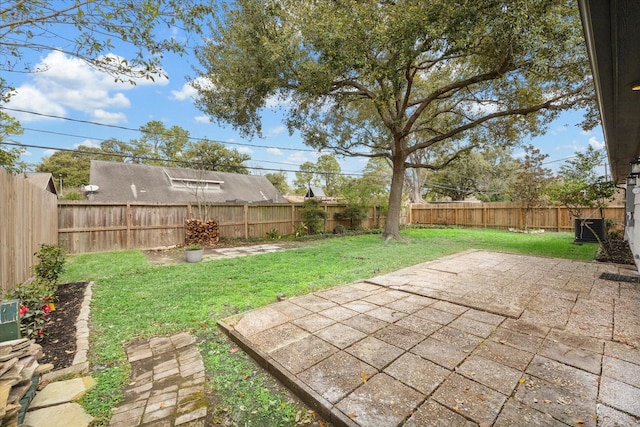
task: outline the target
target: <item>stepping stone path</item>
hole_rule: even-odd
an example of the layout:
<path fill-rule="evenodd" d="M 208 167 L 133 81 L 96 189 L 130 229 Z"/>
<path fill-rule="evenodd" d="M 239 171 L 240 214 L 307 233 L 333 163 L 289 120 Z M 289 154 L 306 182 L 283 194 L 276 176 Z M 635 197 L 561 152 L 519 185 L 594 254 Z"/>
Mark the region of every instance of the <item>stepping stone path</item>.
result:
<path fill-rule="evenodd" d="M 113 427 L 130 427 L 146 425 L 191 427 L 203 426 L 207 415 L 208 401 L 204 391 L 205 374 L 203 362 L 193 336 L 184 332 L 168 337 L 156 337 L 131 343 L 126 349 L 127 358 L 131 365 L 132 380 L 129 386 L 124 392 L 125 400 L 122 405 L 114 409 L 114 414 L 109 425 Z"/>

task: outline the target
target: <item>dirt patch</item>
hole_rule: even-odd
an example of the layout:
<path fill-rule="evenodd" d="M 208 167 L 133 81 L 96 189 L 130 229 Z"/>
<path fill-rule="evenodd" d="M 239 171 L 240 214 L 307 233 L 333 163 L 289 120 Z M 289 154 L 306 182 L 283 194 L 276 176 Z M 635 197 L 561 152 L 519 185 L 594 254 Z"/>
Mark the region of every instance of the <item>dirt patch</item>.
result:
<path fill-rule="evenodd" d="M 49 313 L 49 320 L 47 324 L 47 332 L 42 338 L 36 341 L 43 347 L 44 356 L 39 360 L 39 364 L 53 363 L 56 370 L 71 366 L 76 352 L 76 322 L 84 297 L 87 282 L 77 282 L 59 285 L 54 298 L 56 310 Z"/>
<path fill-rule="evenodd" d="M 213 246 L 204 247 L 204 257 L 215 257 L 218 250 L 223 249 L 230 248 L 253 247 L 261 245 L 276 245 L 285 249 L 293 249 L 303 246 L 305 242 L 293 241 L 269 240 L 257 242 L 235 241 L 222 241 Z M 145 250 L 143 253 L 152 265 L 172 265 L 186 262 L 183 247 L 176 247 L 178 248 L 151 250 Z"/>
<path fill-rule="evenodd" d="M 595 259 L 600 262 L 607 262 L 621 264 L 635 265 L 634 258 L 627 241 L 615 239 L 611 239 L 604 243 L 598 250 Z"/>

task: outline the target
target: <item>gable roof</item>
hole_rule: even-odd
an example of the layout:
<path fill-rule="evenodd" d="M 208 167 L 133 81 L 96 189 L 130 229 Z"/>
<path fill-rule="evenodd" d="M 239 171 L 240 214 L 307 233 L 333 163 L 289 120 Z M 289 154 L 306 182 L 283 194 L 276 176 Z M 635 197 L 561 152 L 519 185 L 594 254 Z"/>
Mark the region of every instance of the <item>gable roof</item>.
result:
<path fill-rule="evenodd" d="M 54 183 L 52 174 L 43 172 L 25 172 L 24 175 L 27 181 L 35 185 L 39 188 L 44 189 L 52 193 L 57 195 L 57 191 Z"/>
<path fill-rule="evenodd" d="M 197 201 L 196 193 L 203 196 L 204 201 L 212 203 L 240 202 L 247 203 L 267 202 L 286 203 L 286 201 L 274 186 L 263 176 L 207 171 L 173 167 L 154 166 L 92 160 L 90 170 L 90 184 L 98 187 L 97 191 L 91 192 L 88 196 L 90 200 L 119 202 L 128 201 L 179 203 Z"/>

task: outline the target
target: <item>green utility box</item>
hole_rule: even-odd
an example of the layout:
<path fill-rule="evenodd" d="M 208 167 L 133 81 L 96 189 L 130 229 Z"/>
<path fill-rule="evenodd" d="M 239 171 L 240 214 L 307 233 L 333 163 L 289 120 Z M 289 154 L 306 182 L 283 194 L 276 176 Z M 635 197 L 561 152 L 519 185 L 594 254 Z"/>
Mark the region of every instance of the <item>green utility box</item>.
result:
<path fill-rule="evenodd" d="M 15 299 L 16 300 L 5 300 L 0 302 L 0 342 L 18 339 L 21 338 L 20 330 L 19 307 L 19 300 Z"/>

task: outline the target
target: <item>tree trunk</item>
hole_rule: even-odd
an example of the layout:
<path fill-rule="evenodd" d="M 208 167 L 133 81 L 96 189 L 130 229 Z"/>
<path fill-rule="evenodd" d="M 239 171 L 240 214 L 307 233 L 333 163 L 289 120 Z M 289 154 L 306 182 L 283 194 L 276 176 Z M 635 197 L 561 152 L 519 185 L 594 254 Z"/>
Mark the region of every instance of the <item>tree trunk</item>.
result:
<path fill-rule="evenodd" d="M 393 169 L 389 200 L 388 212 L 385 223 L 385 228 L 382 237 L 387 240 L 400 238 L 399 234 L 400 218 L 402 202 L 402 195 L 405 170 L 405 157 L 397 154 L 393 159 Z"/>

